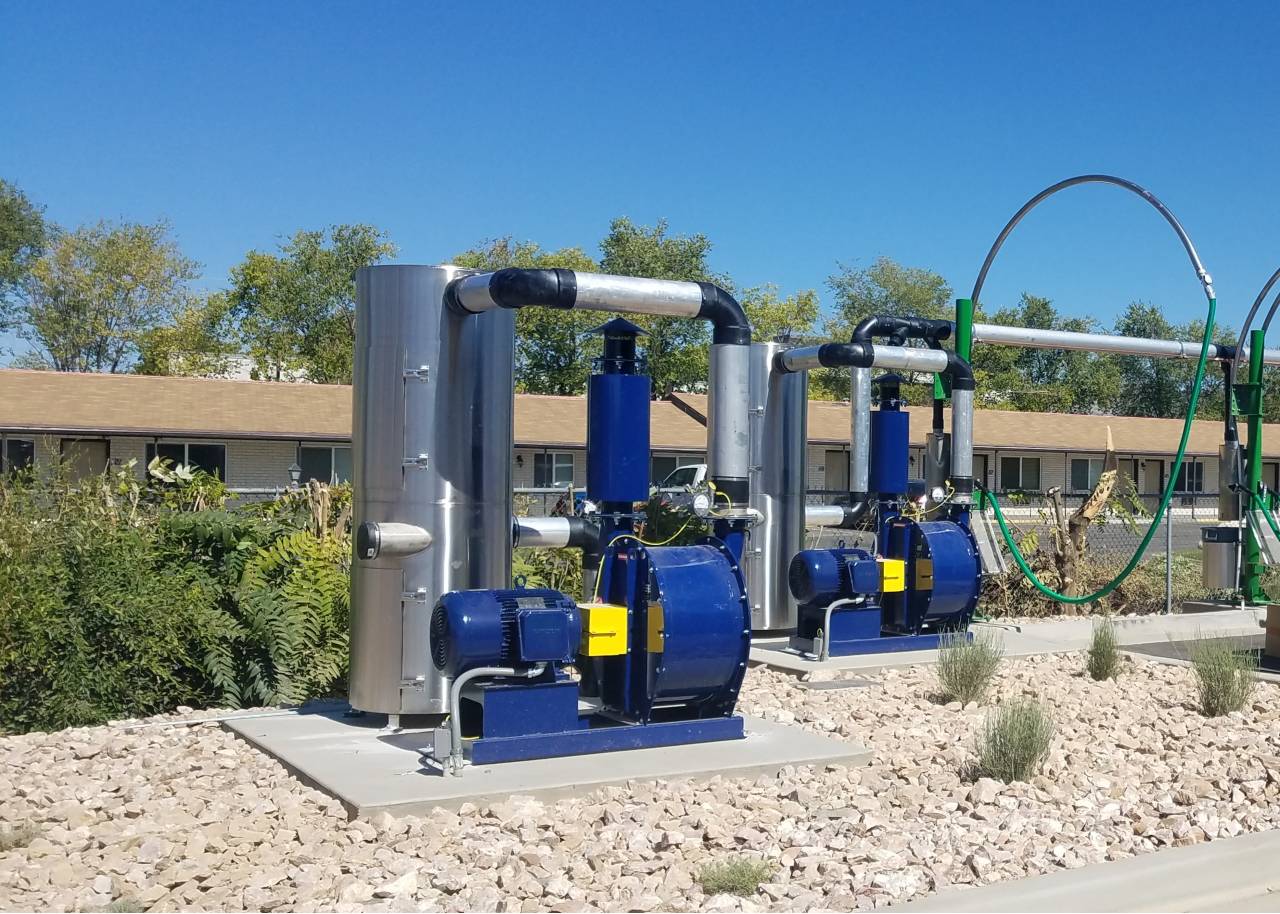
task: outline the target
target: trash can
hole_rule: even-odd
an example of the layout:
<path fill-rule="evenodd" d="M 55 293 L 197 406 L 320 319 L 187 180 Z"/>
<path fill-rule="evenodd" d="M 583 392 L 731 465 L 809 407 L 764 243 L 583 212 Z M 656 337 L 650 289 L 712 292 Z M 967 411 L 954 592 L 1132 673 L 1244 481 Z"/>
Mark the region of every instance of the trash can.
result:
<path fill-rule="evenodd" d="M 1241 537 L 1241 528 L 1233 523 L 1202 527 L 1201 545 L 1202 549 L 1202 574 L 1204 587 L 1211 591 L 1237 589 L 1237 575 L 1238 559 Z"/>

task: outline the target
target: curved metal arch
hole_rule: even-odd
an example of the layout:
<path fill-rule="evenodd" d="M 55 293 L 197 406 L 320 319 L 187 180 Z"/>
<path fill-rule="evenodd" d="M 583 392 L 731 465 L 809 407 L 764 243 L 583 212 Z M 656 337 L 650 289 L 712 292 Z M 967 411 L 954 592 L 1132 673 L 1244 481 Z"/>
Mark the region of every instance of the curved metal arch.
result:
<path fill-rule="evenodd" d="M 1245 341 L 1252 323 L 1262 303 L 1272 288 L 1280 279 L 1280 267 L 1270 277 L 1259 292 L 1246 316 L 1236 344 L 1235 361 L 1235 370 L 1238 375 L 1241 362 L 1243 358 Z M 1280 305 L 1280 293 L 1278 293 L 1267 314 L 1262 327 L 1264 341 L 1273 319 Z"/>
<path fill-rule="evenodd" d="M 1027 201 L 1009 221 L 998 236 L 984 260 L 970 297 L 973 302 L 977 303 L 991 265 L 1010 233 L 1030 211 L 1047 198 L 1070 187 L 1090 183 L 1100 183 L 1118 186 L 1139 196 L 1152 205 L 1166 220 L 1178 236 L 1189 257 L 1207 297 L 1212 300 L 1215 296 L 1211 277 L 1204 266 L 1188 234 L 1168 207 L 1153 194 L 1136 183 L 1123 178 L 1102 174 L 1085 174 L 1065 179 L 1043 190 Z"/>

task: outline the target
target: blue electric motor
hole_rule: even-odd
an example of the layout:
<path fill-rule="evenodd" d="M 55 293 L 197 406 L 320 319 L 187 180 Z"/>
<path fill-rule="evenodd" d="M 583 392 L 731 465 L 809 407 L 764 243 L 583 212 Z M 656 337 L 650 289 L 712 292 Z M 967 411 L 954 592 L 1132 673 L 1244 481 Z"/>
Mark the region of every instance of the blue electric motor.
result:
<path fill-rule="evenodd" d="M 788 569 L 788 583 L 794 597 L 801 604 L 824 604 L 859 593 L 876 593 L 880 587 L 879 567 L 874 556 L 864 550 L 855 548 L 807 549 L 794 556 Z"/>
<path fill-rule="evenodd" d="M 451 678 L 471 669 L 484 666 L 527 667 L 541 662 L 572 663 L 581 638 L 581 619 L 576 603 L 560 592 L 547 589 L 456 591 L 441 596 L 433 611 L 430 632 L 433 659 L 437 668 Z"/>

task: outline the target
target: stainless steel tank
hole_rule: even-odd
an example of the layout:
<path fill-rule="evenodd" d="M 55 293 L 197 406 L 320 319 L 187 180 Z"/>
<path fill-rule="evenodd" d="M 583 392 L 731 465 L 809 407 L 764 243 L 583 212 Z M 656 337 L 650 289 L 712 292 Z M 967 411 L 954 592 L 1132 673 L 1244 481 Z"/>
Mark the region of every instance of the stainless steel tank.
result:
<path fill-rule="evenodd" d="M 353 474 L 355 523 L 405 523 L 425 528 L 433 539 L 432 546 L 414 555 L 354 560 L 352 569 L 350 700 L 355 709 L 392 715 L 446 713 L 448 680 L 436 671 L 431 658 L 429 621 L 436 599 L 452 589 L 509 587 L 511 565 L 514 333 L 515 312 L 502 309 L 477 315 L 457 315 L 443 304 L 447 283 L 465 271 L 453 266 L 382 265 L 358 270 L 353 396 Z"/>
<path fill-rule="evenodd" d="M 797 608 L 788 586 L 787 571 L 791 558 L 803 548 L 805 511 L 808 372 L 780 373 L 771 370 L 775 355 L 785 347 L 777 343 L 754 343 L 750 348 L 749 399 L 750 461 L 750 505 L 764 518 L 752 528 L 742 558 L 752 612 L 752 628 L 757 631 L 791 629 L 796 626 Z"/>

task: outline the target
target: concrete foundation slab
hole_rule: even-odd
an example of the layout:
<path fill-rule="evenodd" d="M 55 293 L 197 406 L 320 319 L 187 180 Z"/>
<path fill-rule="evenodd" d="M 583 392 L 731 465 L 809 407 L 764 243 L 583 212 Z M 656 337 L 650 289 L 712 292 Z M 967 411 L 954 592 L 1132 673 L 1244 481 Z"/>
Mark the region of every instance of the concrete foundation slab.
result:
<path fill-rule="evenodd" d="M 1265 610 L 1260 609 L 1236 609 L 1193 615 L 1163 615 L 1113 619 L 1119 642 L 1124 645 L 1193 637 L 1203 634 L 1217 636 L 1256 635 Z M 846 671 L 868 674 L 885 669 L 936 663 L 938 650 L 884 653 L 834 657 L 826 661 L 816 661 L 788 651 L 786 641 L 770 639 L 753 642 L 749 661 L 796 675 L 829 674 Z M 994 631 L 1004 644 L 1005 655 L 1011 657 L 1082 650 L 1088 647 L 1092 636 L 1093 619 L 1088 616 L 1011 624 L 997 623 L 973 623 L 971 631 Z"/>
<path fill-rule="evenodd" d="M 550 799 L 580 794 L 599 786 L 643 780 L 755 775 L 775 772 L 786 765 L 866 764 L 872 753 L 860 746 L 747 716 L 745 739 L 709 743 L 467 767 L 460 776 L 447 777 L 421 763 L 419 750 L 426 742 L 425 730 L 385 730 L 383 715 L 350 718 L 332 710 L 312 714 L 304 710 L 295 713 L 229 720 L 224 725 L 258 748 L 276 758 L 301 779 L 341 800 L 354 816 L 367 816 L 382 810 L 397 815 L 422 814 L 435 807 L 455 808 L 466 801 L 485 803 L 518 794 Z"/>
<path fill-rule="evenodd" d="M 944 891 L 919 901 L 892 906 L 886 910 L 908 912 L 1125 912 L 1274 911 L 1280 898 L 1280 876 L 1273 864 L 1280 851 L 1280 833 L 1272 830 L 1188 847 L 1169 849 L 1111 862 L 970 889 Z"/>

